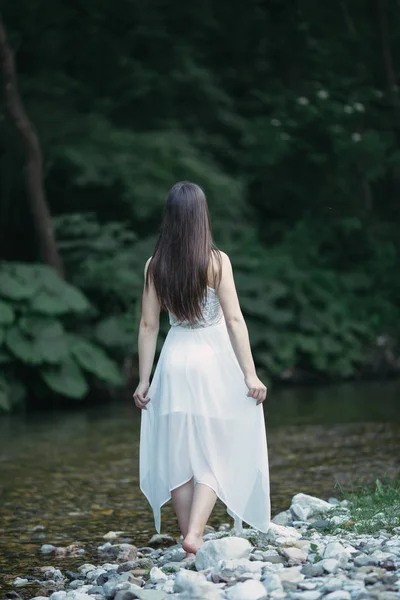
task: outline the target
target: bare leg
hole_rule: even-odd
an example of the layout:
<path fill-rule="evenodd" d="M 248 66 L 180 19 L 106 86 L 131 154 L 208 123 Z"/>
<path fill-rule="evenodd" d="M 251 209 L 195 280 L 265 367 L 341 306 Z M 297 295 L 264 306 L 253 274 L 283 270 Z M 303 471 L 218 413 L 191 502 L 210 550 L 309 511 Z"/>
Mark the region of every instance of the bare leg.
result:
<path fill-rule="evenodd" d="M 187 535 L 194 490 L 194 479 L 193 478 L 181 486 L 171 491 L 172 502 L 176 513 L 180 529 L 184 538 Z"/>
<path fill-rule="evenodd" d="M 217 497 L 213 489 L 206 485 L 199 483 L 195 485 L 195 486 L 187 533 L 182 545 L 186 552 L 195 554 L 202 543 L 203 539 L 202 538 L 205 526 L 214 507 Z"/>

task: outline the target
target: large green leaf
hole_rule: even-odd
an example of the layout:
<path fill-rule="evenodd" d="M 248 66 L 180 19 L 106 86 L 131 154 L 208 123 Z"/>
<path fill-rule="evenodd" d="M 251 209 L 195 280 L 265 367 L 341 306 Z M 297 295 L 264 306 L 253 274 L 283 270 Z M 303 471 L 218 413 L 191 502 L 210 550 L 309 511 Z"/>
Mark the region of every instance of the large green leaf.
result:
<path fill-rule="evenodd" d="M 0 325 L 5 326 L 11 325 L 14 321 L 15 315 L 14 311 L 11 305 L 2 300 L 0 300 Z"/>
<path fill-rule="evenodd" d="M 89 389 L 87 382 L 81 370 L 74 360 L 68 358 L 63 364 L 58 366 L 46 367 L 40 369 L 40 375 L 51 390 L 57 393 L 76 399 L 81 399 L 86 395 Z"/>
<path fill-rule="evenodd" d="M 90 304 L 84 295 L 76 288 L 64 282 L 62 290 L 56 289 L 42 288 L 31 301 L 31 308 L 36 312 L 47 315 L 61 315 L 70 312 L 85 312 L 90 309 Z"/>
<path fill-rule="evenodd" d="M 112 316 L 99 322 L 95 330 L 96 339 L 104 346 L 111 348 L 117 348 L 126 349 L 132 346 L 133 340 L 134 328 L 132 315 L 122 315 L 120 316 Z"/>
<path fill-rule="evenodd" d="M 25 300 L 31 298 L 35 293 L 39 285 L 39 283 L 35 275 L 34 266 L 17 263 L 4 263 L 0 265 L 0 295 L 3 297 L 18 300 Z"/>
<path fill-rule="evenodd" d="M 33 365 L 37 365 L 42 362 L 42 358 L 37 351 L 34 340 L 24 334 L 17 325 L 15 325 L 6 332 L 6 344 L 8 348 L 15 357 L 26 363 Z"/>
<path fill-rule="evenodd" d="M 80 290 L 60 278 L 58 274 L 52 269 L 44 265 L 35 265 L 35 269 L 36 275 L 40 284 L 40 288 L 31 301 L 31 308 L 36 312 L 48 315 L 61 315 L 65 313 L 72 312 L 84 313 L 90 309 L 90 303 Z"/>
<path fill-rule="evenodd" d="M 37 316 L 24 316 L 7 332 L 6 341 L 8 347 L 17 358 L 29 364 L 39 364 L 43 363 L 58 364 L 65 360 L 68 355 L 67 337 L 61 323 L 56 320 L 45 317 Z"/>
<path fill-rule="evenodd" d="M 77 336 L 70 336 L 71 351 L 80 366 L 100 379 L 112 385 L 122 385 L 124 380 L 120 371 L 116 364 L 108 357 L 102 349 L 90 342 Z"/>

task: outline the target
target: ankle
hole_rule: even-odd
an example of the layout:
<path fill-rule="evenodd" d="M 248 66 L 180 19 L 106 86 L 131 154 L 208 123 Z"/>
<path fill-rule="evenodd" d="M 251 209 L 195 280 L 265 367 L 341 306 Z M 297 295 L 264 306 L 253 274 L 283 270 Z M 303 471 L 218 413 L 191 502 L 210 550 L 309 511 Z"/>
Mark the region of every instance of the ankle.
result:
<path fill-rule="evenodd" d="M 190 529 L 187 534 L 186 537 L 194 538 L 198 539 L 202 538 L 204 532 L 199 529 Z"/>

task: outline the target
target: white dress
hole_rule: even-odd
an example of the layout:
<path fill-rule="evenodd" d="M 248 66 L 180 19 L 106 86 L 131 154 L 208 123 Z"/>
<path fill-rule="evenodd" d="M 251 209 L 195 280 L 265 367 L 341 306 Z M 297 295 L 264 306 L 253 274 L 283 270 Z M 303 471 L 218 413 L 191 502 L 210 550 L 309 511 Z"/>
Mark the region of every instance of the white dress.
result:
<path fill-rule="evenodd" d="M 232 347 L 221 306 L 215 289 L 208 287 L 203 310 L 203 319 L 192 327 L 186 322 L 179 323 L 170 312 L 170 328 L 161 351 L 148 394 L 150 398 L 147 409 L 142 411 L 140 443 L 140 487 L 152 507 L 156 530 L 160 533 L 161 519 L 161 506 L 171 498 L 171 491 L 194 477 L 194 481 L 210 486 L 225 505 L 229 514 L 234 518 L 236 531 L 242 531 L 242 521 L 263 532 L 267 532 L 270 521 L 269 469 L 263 406 L 248 396 L 243 374 Z"/>

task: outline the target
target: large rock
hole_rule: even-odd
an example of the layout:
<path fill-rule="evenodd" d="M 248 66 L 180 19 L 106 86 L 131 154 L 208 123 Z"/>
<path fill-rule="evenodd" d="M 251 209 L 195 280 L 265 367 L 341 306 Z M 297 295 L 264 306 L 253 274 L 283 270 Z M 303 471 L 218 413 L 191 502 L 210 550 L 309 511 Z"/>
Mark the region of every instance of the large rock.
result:
<path fill-rule="evenodd" d="M 347 563 L 349 558 L 349 554 L 345 549 L 340 542 L 331 542 L 326 545 L 323 557 L 326 558 L 335 558 L 338 562 L 340 567 L 345 567 Z"/>
<path fill-rule="evenodd" d="M 69 591 L 66 596 L 66 600 L 93 600 L 93 596 L 90 595 L 80 591 Z"/>
<path fill-rule="evenodd" d="M 161 569 L 155 566 L 150 570 L 150 579 L 151 583 L 156 584 L 163 583 L 167 581 L 168 577 Z"/>
<path fill-rule="evenodd" d="M 201 545 L 196 555 L 195 564 L 198 571 L 213 567 L 221 560 L 228 560 L 233 559 L 248 558 L 252 549 L 252 545 L 245 539 L 238 537 L 226 537 L 220 539 L 207 541 Z"/>
<path fill-rule="evenodd" d="M 329 573 L 335 573 L 337 572 L 339 567 L 339 563 L 337 559 L 333 558 L 324 558 L 320 563 L 324 570 Z"/>
<path fill-rule="evenodd" d="M 290 508 L 292 515 L 297 519 L 304 521 L 316 515 L 323 514 L 332 509 L 332 505 L 324 500 L 303 493 L 299 493 L 292 498 L 292 502 Z"/>
<path fill-rule="evenodd" d="M 292 521 L 292 518 L 290 510 L 286 510 L 277 514 L 272 520 L 273 523 L 279 525 L 285 526 L 289 525 Z"/>
<path fill-rule="evenodd" d="M 249 580 L 244 582 L 240 582 L 227 590 L 226 595 L 227 600 L 263 600 L 267 598 L 267 593 L 266 589 L 263 584 L 258 581 L 254 580 Z"/>
<path fill-rule="evenodd" d="M 324 600 L 351 600 L 351 596 L 349 592 L 342 590 L 338 590 L 333 592 L 332 592 L 325 596 L 324 595 Z"/>
<path fill-rule="evenodd" d="M 214 567 L 213 572 L 219 575 L 223 580 L 227 581 L 231 579 L 237 579 L 246 577 L 253 579 L 260 579 L 262 570 L 264 563 L 260 561 L 251 561 L 248 559 L 232 559 L 230 560 L 222 560 Z"/>
<path fill-rule="evenodd" d="M 203 574 L 197 572 L 181 569 L 177 574 L 174 581 L 174 592 L 187 592 L 191 594 L 195 597 L 201 592 L 205 594 L 209 589 L 213 587 L 213 584 L 209 582 Z"/>
<path fill-rule="evenodd" d="M 265 533 L 260 533 L 260 540 L 266 544 L 270 543 L 279 544 L 285 544 L 290 545 L 301 537 L 301 533 L 297 531 L 294 527 L 286 527 L 281 525 L 277 525 L 271 521 L 268 531 Z"/>
<path fill-rule="evenodd" d="M 279 576 L 281 581 L 284 582 L 288 582 L 297 583 L 301 581 L 305 578 L 304 574 L 300 572 L 300 570 L 295 566 L 291 567 L 285 568 L 278 572 L 278 576 Z"/>
<path fill-rule="evenodd" d="M 306 562 L 308 554 L 306 551 L 299 549 L 295 547 L 285 547 L 281 549 L 282 555 L 288 559 L 290 565 L 295 565 L 300 564 Z"/>
<path fill-rule="evenodd" d="M 264 579 L 263 577 L 262 583 L 268 594 L 270 594 L 274 592 L 278 592 L 283 593 L 283 586 L 280 578 L 277 573 L 266 573 Z"/>

